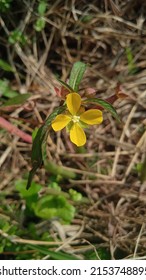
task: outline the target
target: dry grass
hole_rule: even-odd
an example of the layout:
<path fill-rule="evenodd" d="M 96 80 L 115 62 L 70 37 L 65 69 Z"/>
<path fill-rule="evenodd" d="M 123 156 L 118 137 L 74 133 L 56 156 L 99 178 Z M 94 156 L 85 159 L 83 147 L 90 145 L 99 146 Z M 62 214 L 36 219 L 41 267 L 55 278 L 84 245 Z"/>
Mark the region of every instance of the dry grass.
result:
<path fill-rule="evenodd" d="M 29 104 L 29 110 L 23 107 L 17 109 L 10 114 L 10 118 L 19 117 L 24 117 L 28 121 L 21 123 L 19 127 L 30 134 L 36 126 L 44 121 L 46 117 L 60 103 L 55 93 L 54 86 L 59 86 L 55 78 L 56 73 L 60 75 L 62 80 L 66 81 L 73 63 L 79 60 L 91 64 L 87 71 L 81 86 L 82 88 L 91 87 L 96 88 L 98 97 L 105 98 L 112 95 L 118 82 L 122 84 L 123 90 L 130 97 L 125 100 L 116 102 L 115 105 L 124 126 L 118 124 L 110 115 L 105 112 L 103 124 L 87 132 L 88 141 L 84 153 L 78 153 L 73 145 L 68 141 L 68 137 L 65 132 L 51 135 L 48 140 L 47 152 L 49 159 L 72 170 L 79 175 L 77 180 L 71 180 L 66 184 L 62 183 L 63 190 L 67 190 L 72 187 L 84 194 L 90 201 L 89 205 L 78 206 L 78 213 L 71 226 L 64 226 L 57 223 L 52 225 L 52 237 L 56 231 L 62 242 L 59 248 L 81 256 L 84 251 L 94 246 L 95 249 L 101 246 L 109 248 L 113 259 L 117 257 L 117 252 L 121 252 L 122 256 L 133 258 L 146 258 L 146 186 L 145 182 L 141 183 L 140 178 L 134 168 L 137 163 L 143 162 L 146 149 L 146 134 L 145 130 L 146 122 L 146 25 L 145 18 L 146 4 L 142 1 L 115 1 L 121 16 L 110 1 L 91 1 L 89 5 L 86 1 L 58 1 L 53 2 L 45 17 L 46 21 L 46 29 L 40 33 L 38 41 L 29 46 L 27 50 L 23 49 L 17 43 L 13 49 L 8 47 L 9 58 L 16 70 L 14 87 L 21 92 L 28 91 L 33 94 Z M 16 178 L 21 178 L 22 174 L 30 169 L 30 158 L 31 145 L 22 142 L 18 137 L 9 135 L 1 132 L 0 136 L 1 148 L 0 156 L 1 172 L 1 180 L 0 189 L 13 194 L 13 183 Z M 26 33 L 30 32 L 30 37 L 34 35 L 30 28 L 34 17 L 33 10 L 34 1 L 31 9 L 24 9 L 23 16 L 24 23 L 23 29 Z M 35 179 L 45 186 L 48 179 L 48 173 L 42 168 L 37 174 Z M 130 47 L 133 58 L 135 74 L 131 73 L 125 50 Z M 2 18 L 1 23 L 4 29 L 10 34 Z M 26 241 L 18 238 L 16 242 L 25 243 Z M 22 5 L 27 5 L 25 0 Z M 21 76 L 23 72 L 23 82 Z"/>

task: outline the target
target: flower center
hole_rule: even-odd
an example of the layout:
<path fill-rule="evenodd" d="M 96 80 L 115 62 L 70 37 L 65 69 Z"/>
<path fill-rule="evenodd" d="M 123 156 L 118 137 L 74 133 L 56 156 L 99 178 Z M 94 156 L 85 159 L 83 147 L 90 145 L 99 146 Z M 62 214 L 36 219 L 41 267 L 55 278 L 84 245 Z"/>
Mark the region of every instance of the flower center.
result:
<path fill-rule="evenodd" d="M 72 120 L 74 123 L 79 122 L 80 118 L 80 116 L 78 116 L 74 115 L 72 118 Z"/>

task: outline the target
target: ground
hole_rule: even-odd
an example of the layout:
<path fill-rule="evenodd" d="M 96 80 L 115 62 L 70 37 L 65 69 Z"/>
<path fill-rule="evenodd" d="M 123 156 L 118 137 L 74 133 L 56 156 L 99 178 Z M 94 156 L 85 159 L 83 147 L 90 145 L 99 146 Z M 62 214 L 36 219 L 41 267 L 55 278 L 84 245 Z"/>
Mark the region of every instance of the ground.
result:
<path fill-rule="evenodd" d="M 135 0 L 131 1 L 83 1 L 34 1 L 30 2 L 26 0 L 21 2 L 17 1 L 6 1 L 11 6 L 5 7 L 3 3 L 0 21 L 1 61 L 0 82 L 1 105 L 0 158 L 1 171 L 0 196 L 1 203 L 0 210 L 1 259 L 37 259 L 41 258 L 66 259 L 99 259 L 146 258 L 146 186 L 145 177 L 146 133 L 146 50 L 145 46 L 146 38 L 146 4 L 142 1 Z M 55 88 L 61 89 L 57 77 L 67 83 L 72 66 L 77 60 L 89 64 L 80 86 L 80 90 L 91 88 L 96 89 L 96 97 L 105 99 L 111 96 L 119 89 L 126 94 L 127 98 L 119 99 L 113 104 L 121 120 L 119 124 L 105 109 L 103 113 L 104 119 L 103 124 L 86 129 L 87 139 L 86 147 L 78 148 L 70 142 L 66 130 L 56 133 L 51 130 L 47 142 L 47 163 L 38 170 L 33 180 L 34 191 L 26 193 L 25 187 L 31 166 L 31 136 L 35 129 L 40 127 L 48 116 L 61 103 Z M 23 104 L 10 106 L 9 110 L 4 110 L 3 104 L 17 94 L 31 93 L 29 99 Z M 51 197 L 52 209 L 57 208 L 58 203 L 65 203 L 63 217 L 58 211 L 54 216 L 46 211 Z M 21 137 L 8 129 L 8 123 L 4 127 L 2 118 L 6 120 L 27 134 Z"/>

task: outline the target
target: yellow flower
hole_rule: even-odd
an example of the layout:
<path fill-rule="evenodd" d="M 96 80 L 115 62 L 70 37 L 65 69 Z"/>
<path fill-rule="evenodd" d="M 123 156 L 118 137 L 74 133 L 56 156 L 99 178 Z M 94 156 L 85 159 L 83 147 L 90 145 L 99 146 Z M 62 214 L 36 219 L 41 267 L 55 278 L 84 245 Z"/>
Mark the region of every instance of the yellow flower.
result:
<path fill-rule="evenodd" d="M 86 136 L 84 132 L 83 127 L 87 127 L 85 126 L 90 125 L 100 124 L 103 120 L 102 113 L 100 110 L 96 109 L 90 109 L 86 111 L 85 110 L 81 105 L 81 98 L 79 94 L 74 92 L 70 93 L 66 96 L 66 100 L 67 110 L 66 114 L 60 114 L 54 119 L 52 123 L 52 127 L 54 131 L 58 131 L 62 129 L 67 126 L 68 129 L 70 134 L 70 140 L 75 144 L 78 146 L 83 146 L 86 142 Z"/>

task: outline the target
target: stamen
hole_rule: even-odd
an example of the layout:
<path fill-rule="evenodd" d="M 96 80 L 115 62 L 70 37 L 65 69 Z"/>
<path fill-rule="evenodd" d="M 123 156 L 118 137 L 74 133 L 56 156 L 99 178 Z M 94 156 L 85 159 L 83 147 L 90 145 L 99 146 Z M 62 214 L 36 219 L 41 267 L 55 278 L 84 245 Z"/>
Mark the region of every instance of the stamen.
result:
<path fill-rule="evenodd" d="M 80 116 L 78 116 L 74 115 L 72 118 L 72 120 L 74 123 L 79 122 L 80 118 Z"/>

